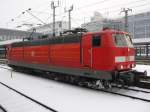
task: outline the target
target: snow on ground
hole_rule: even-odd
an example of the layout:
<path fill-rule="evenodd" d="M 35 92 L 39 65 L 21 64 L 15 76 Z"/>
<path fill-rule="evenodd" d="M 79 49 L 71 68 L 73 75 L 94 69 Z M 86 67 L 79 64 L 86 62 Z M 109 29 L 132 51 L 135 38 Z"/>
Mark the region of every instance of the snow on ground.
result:
<path fill-rule="evenodd" d="M 42 78 L 24 74 L 22 73 L 13 72 L 13 76 L 11 79 L 11 75 L 9 70 L 4 69 L 0 68 L 0 81 L 10 86 L 39 101 L 55 109 L 59 112 L 150 112 L 150 103 L 149 103 L 142 101 L 132 99 L 110 94 L 87 89 L 58 82 L 47 79 Z M 138 66 L 142 70 L 147 69 L 145 68 L 149 69 L 149 66 L 147 66 L 142 69 L 143 66 L 140 67 L 139 64 L 136 68 L 137 70 Z M 5 97 L 5 94 L 1 94 L 1 88 L 0 90 L 0 97 Z M 2 103 L 1 101 L 0 104 Z"/>
<path fill-rule="evenodd" d="M 0 109 L 0 112 L 2 112 L 4 111 Z"/>
<path fill-rule="evenodd" d="M 150 65 L 136 65 L 136 67 L 134 69 L 138 71 L 145 72 L 143 71 L 147 71 L 147 75 L 150 76 Z"/>
<path fill-rule="evenodd" d="M 46 109 L 33 102 L 18 94 L 15 93 L 17 92 L 14 92 L 5 87 L 1 85 L 0 86 L 0 104 L 3 105 L 4 108 L 9 112 L 48 112 L 50 111 Z"/>

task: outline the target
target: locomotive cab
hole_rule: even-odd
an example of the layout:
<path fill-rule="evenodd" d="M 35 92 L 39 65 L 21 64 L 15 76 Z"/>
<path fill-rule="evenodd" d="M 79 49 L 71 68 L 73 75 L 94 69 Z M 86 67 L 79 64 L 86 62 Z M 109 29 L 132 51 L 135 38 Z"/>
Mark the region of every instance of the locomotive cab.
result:
<path fill-rule="evenodd" d="M 115 77 L 115 79 L 119 77 L 122 77 L 128 80 L 128 77 L 130 81 L 132 78 L 130 74 L 128 76 L 128 71 L 129 72 L 132 71 L 132 68 L 135 67 L 135 59 L 134 61 L 135 52 L 131 39 L 130 35 L 128 33 L 120 31 L 116 31 L 108 29 L 109 30 L 100 31 L 102 32 L 88 33 L 84 34 L 82 38 L 82 48 L 81 52 L 82 56 L 82 66 L 83 66 L 92 70 L 96 73 L 98 78 L 106 80 L 110 80 L 114 79 L 113 77 Z M 117 80 L 121 80 L 119 79 L 117 79 Z M 127 74 L 123 74 L 126 73 L 127 73 Z"/>
<path fill-rule="evenodd" d="M 105 30 L 101 32 L 100 32 L 83 35 L 82 42 L 82 62 L 83 66 L 88 67 L 92 69 L 103 71 L 111 71 L 118 70 L 116 71 L 128 70 L 134 67 L 135 67 L 135 63 L 134 58 L 135 52 L 131 39 L 130 35 L 124 32 L 118 31 L 109 30 Z"/>
<path fill-rule="evenodd" d="M 114 44 L 114 51 L 115 49 L 114 56 L 115 54 L 114 64 L 116 68 L 116 70 L 120 71 L 124 70 L 128 70 L 134 67 L 135 67 L 135 52 L 132 42 L 130 35 L 126 33 L 121 32 L 119 33 L 113 33 L 112 36 Z"/>

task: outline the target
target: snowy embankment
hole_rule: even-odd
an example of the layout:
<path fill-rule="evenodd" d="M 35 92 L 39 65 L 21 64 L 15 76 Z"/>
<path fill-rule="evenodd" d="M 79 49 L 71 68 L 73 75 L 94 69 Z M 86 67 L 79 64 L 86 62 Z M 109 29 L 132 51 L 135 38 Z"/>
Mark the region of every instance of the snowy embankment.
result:
<path fill-rule="evenodd" d="M 87 89 L 86 88 L 82 88 L 75 86 L 54 81 L 47 79 L 42 78 L 21 73 L 13 72 L 12 77 L 11 79 L 11 75 L 10 70 L 0 68 L 0 82 L 2 82 L 16 89 L 33 98 L 53 108 L 54 109 L 58 110 L 58 112 L 150 112 L 150 103 L 145 102 L 115 95 L 110 94 Z M 142 66 L 138 65 L 135 69 L 142 70 L 148 69 L 148 73 L 150 72 L 149 67 L 150 66 Z M 3 99 L 3 101 L 7 100 L 7 96 L 6 98 L 4 93 L 2 95 L 0 91 L 0 99 Z M 11 108 L 19 108 L 20 104 L 15 106 Z M 1 105 L 3 105 L 3 102 L 0 102 Z M 33 108 L 35 107 L 30 107 Z"/>
<path fill-rule="evenodd" d="M 147 75 L 150 76 L 150 65 L 136 65 L 136 67 L 134 69 L 138 71 L 145 72 L 143 71 L 147 71 Z"/>

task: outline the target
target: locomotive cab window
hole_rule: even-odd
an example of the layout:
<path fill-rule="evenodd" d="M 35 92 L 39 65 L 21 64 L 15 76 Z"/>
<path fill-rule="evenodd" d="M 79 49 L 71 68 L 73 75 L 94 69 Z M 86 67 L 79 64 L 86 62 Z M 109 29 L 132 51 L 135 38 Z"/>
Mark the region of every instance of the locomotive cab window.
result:
<path fill-rule="evenodd" d="M 127 34 L 113 34 L 113 38 L 116 46 L 119 47 L 133 47 L 132 41 L 130 36 Z"/>
<path fill-rule="evenodd" d="M 101 38 L 100 35 L 94 35 L 92 39 L 92 45 L 93 47 L 97 47 L 100 46 L 101 42 Z"/>

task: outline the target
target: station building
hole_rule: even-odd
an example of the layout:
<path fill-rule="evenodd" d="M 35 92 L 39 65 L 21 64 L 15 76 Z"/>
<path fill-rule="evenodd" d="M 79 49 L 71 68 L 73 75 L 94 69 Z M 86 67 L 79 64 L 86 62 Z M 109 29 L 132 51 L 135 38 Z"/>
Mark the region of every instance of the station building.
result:
<path fill-rule="evenodd" d="M 26 37 L 29 37 L 31 33 L 32 32 L 23 31 L 19 30 L 9 29 L 0 28 L 0 43 L 2 41 L 11 40 L 18 39 L 22 39 Z M 41 34 L 38 33 L 33 33 L 34 36 L 37 37 Z"/>
<path fill-rule="evenodd" d="M 132 15 L 128 17 L 128 30 L 132 36 L 134 40 L 135 39 L 149 39 L 150 37 L 150 12 L 146 12 L 144 13 L 143 13 Z M 87 23 L 82 24 L 81 27 L 87 28 L 90 31 L 100 31 L 103 27 L 107 27 L 111 28 L 116 29 L 124 30 L 124 18 L 117 19 L 115 20 L 107 19 L 103 18 L 101 14 L 97 12 L 95 12 L 93 17 L 91 17 L 91 21 Z"/>
<path fill-rule="evenodd" d="M 82 28 L 86 28 L 88 31 L 93 32 L 101 31 L 104 27 L 108 27 L 114 29 L 119 30 L 123 29 L 123 25 L 124 27 L 122 20 L 115 20 L 103 18 L 103 16 L 98 12 L 94 12 L 94 16 L 92 17 L 91 18 L 90 22 L 85 23 L 81 25 Z"/>
<path fill-rule="evenodd" d="M 132 40 L 135 46 L 137 53 L 137 55 L 144 56 L 144 55 L 148 57 L 149 56 L 150 58 L 150 12 L 144 12 L 146 13 L 141 13 L 129 16 L 128 19 L 128 30 L 132 37 Z M 94 13 L 94 15 L 95 16 L 91 17 L 91 21 L 87 23 L 82 24 L 81 27 L 88 29 L 90 31 L 100 31 L 103 27 L 107 27 L 115 29 L 123 30 L 125 29 L 124 24 L 124 18 L 122 18 L 114 20 L 110 20 L 103 18 L 101 14 L 99 13 Z"/>
<path fill-rule="evenodd" d="M 31 32 L 16 30 L 8 29 L 0 28 L 0 58 L 5 58 L 6 54 L 6 45 L 10 44 L 14 42 L 18 42 L 23 40 L 23 38 L 29 37 L 31 34 Z M 38 33 L 33 33 L 33 36 L 36 38 L 40 35 L 42 34 Z"/>
<path fill-rule="evenodd" d="M 36 27 L 33 28 L 36 29 L 37 34 L 38 33 L 41 33 L 45 35 L 53 35 L 53 23 L 51 23 L 43 25 Z M 55 35 L 57 36 L 61 35 L 59 34 L 62 33 L 64 31 L 68 30 L 69 23 L 65 21 L 56 21 L 55 24 Z M 28 31 L 32 31 L 34 29 L 32 28 L 33 29 L 29 29 Z"/>
<path fill-rule="evenodd" d="M 149 38 L 150 38 L 150 12 L 144 12 L 146 13 L 142 13 L 134 15 L 128 17 L 129 25 L 129 32 L 133 34 L 133 38 L 137 39 L 146 38 L 144 39 Z"/>

